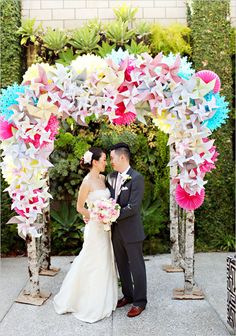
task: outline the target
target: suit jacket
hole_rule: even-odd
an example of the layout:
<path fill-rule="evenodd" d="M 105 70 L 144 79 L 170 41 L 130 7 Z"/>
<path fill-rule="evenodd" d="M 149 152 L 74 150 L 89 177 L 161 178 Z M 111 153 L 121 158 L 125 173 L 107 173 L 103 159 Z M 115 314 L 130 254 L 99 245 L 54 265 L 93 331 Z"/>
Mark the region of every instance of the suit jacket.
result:
<path fill-rule="evenodd" d="M 136 171 L 134 169 L 130 168 L 127 173 L 131 178 L 123 182 L 121 186 L 120 193 L 117 199 L 117 203 L 121 206 L 120 215 L 117 220 L 112 226 L 112 235 L 115 231 L 117 228 L 122 238 L 126 243 L 130 243 L 139 241 L 143 241 L 145 237 L 141 216 L 140 210 L 144 192 L 144 179 L 142 175 Z M 112 198 L 115 198 L 115 191 L 117 176 L 118 172 L 113 172 L 108 174 L 106 180 L 106 184 L 110 191 Z"/>

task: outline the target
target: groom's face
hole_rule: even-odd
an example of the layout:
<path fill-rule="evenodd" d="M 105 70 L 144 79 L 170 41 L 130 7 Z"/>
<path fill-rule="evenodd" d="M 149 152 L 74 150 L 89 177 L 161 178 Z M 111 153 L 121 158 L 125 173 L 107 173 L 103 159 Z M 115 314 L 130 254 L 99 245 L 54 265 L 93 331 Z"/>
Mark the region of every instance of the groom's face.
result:
<path fill-rule="evenodd" d="M 121 156 L 117 154 L 115 150 L 112 150 L 110 153 L 110 162 L 113 169 L 117 171 L 120 171 L 122 163 Z"/>

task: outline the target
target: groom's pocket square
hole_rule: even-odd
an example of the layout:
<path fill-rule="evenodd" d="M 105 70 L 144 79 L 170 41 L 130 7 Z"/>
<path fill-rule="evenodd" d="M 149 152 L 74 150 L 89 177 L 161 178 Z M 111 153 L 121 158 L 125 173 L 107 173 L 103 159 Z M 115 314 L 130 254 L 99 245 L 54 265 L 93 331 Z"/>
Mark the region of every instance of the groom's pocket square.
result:
<path fill-rule="evenodd" d="M 128 190 L 128 187 L 123 187 L 122 186 L 121 191 Z"/>

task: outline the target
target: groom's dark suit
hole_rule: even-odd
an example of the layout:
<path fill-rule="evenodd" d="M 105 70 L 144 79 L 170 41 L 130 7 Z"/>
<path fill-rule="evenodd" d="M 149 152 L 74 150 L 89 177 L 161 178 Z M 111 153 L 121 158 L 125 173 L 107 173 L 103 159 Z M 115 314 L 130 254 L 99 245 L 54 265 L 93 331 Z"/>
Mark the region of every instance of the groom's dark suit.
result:
<path fill-rule="evenodd" d="M 141 204 L 144 192 L 144 177 L 136 171 L 130 168 L 127 173 L 130 177 L 122 183 L 118 197 L 117 202 L 121 207 L 120 215 L 116 222 L 112 226 L 112 241 L 117 265 L 122 286 L 122 290 L 124 297 L 133 302 L 135 306 L 145 307 L 147 302 L 146 295 L 146 274 L 145 265 L 142 252 L 142 247 L 145 236 L 140 214 Z M 111 193 L 111 197 L 115 198 L 115 192 L 118 172 L 113 172 L 107 176 L 107 185 Z"/>

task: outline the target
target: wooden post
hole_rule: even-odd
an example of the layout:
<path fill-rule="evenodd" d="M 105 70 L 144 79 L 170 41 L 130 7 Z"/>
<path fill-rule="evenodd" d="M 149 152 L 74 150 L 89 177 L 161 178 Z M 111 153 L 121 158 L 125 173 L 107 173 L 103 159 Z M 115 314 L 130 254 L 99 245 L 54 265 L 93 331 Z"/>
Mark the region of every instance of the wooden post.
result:
<path fill-rule="evenodd" d="M 40 292 L 39 283 L 39 270 L 37 254 L 36 245 L 36 238 L 31 236 L 32 235 L 27 234 L 26 239 L 27 248 L 28 262 L 28 267 L 30 286 L 30 290 L 29 294 L 34 298 L 38 296 L 39 296 Z"/>
<path fill-rule="evenodd" d="M 172 179 L 177 176 L 177 166 L 170 166 L 170 182 L 169 186 L 170 194 L 170 199 L 169 197 L 170 205 L 169 207 L 170 211 L 170 231 L 171 253 L 171 265 L 163 265 L 163 270 L 167 272 L 182 272 L 183 270 L 180 266 L 181 260 L 180 262 L 181 257 L 179 251 L 179 239 L 178 234 L 179 236 L 178 227 L 178 206 L 175 200 L 175 186 L 176 185 L 172 184 Z M 174 144 L 170 145 L 170 161 L 172 161 L 175 152 L 174 149 Z"/>
<path fill-rule="evenodd" d="M 194 211 L 188 211 L 186 214 L 186 229 L 185 250 L 185 262 L 186 266 L 184 274 L 185 285 L 184 286 L 184 293 L 187 294 L 192 294 L 193 290 L 193 286 L 194 268 Z"/>
<path fill-rule="evenodd" d="M 40 291 L 39 278 L 39 268 L 37 252 L 36 245 L 36 239 L 38 239 L 34 237 L 29 234 L 27 234 L 26 239 L 27 249 L 28 261 L 29 283 L 29 288 L 22 291 L 19 296 L 15 301 L 18 302 L 27 304 L 38 305 L 42 305 L 47 299 L 51 294 L 52 293 L 44 293 Z"/>
<path fill-rule="evenodd" d="M 40 275 L 53 276 L 55 276 L 60 270 L 60 268 L 52 268 L 51 265 L 51 238 L 50 217 L 50 207 L 49 198 L 47 201 L 47 207 L 44 208 L 43 211 L 42 219 L 43 223 L 42 232 L 41 230 L 42 235 L 40 238 L 39 251 L 38 256 L 39 254 Z M 49 186 L 49 175 L 48 170 L 45 174 L 44 178 L 46 179 L 46 186 Z"/>
<path fill-rule="evenodd" d="M 40 241 L 40 272 L 43 270 L 48 270 L 50 269 L 51 261 L 50 255 L 51 249 L 51 243 L 50 220 L 49 207 L 49 203 L 47 207 L 43 209 L 43 213 L 42 217 L 43 221 L 42 235 Z"/>
<path fill-rule="evenodd" d="M 37 49 L 35 45 L 33 44 L 28 44 L 30 45 L 26 46 L 27 50 L 26 52 L 26 56 L 27 68 L 29 68 L 34 62 L 35 64 L 36 53 L 37 55 Z"/>
<path fill-rule="evenodd" d="M 179 250 L 180 254 L 184 260 L 185 253 L 185 249 L 186 233 L 186 210 L 182 209 L 183 208 L 178 207 L 178 221 L 179 225 L 178 229 L 179 239 Z"/>
<path fill-rule="evenodd" d="M 194 286 L 194 211 L 186 211 L 185 236 L 185 254 L 184 263 L 185 267 L 184 268 L 184 288 L 177 288 L 173 290 L 173 299 L 195 300 L 204 299 L 204 295 L 202 291 Z"/>

